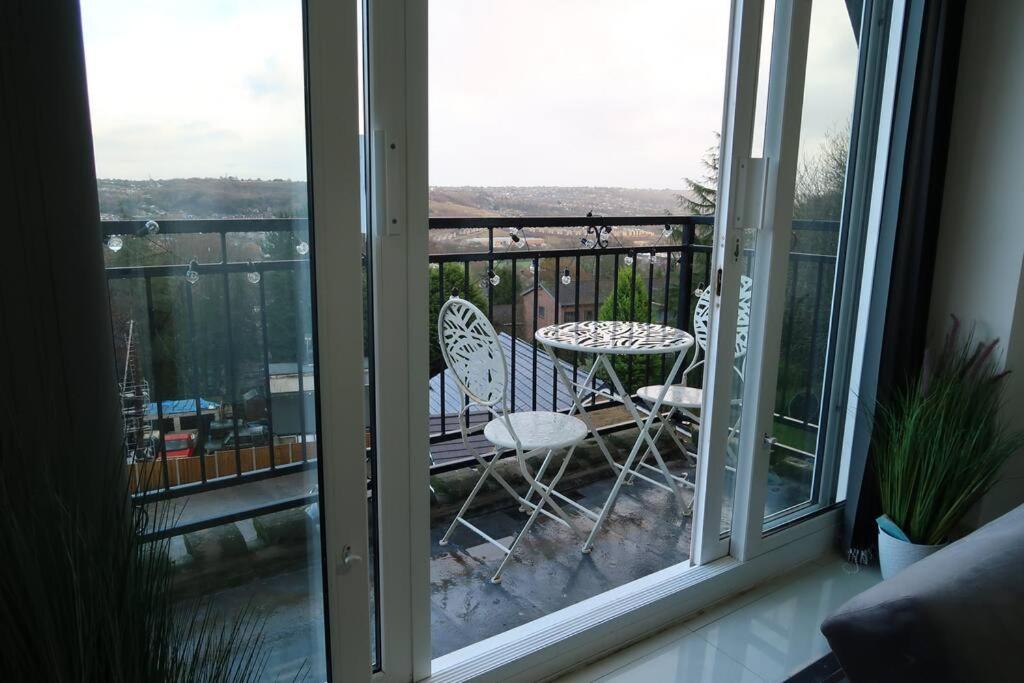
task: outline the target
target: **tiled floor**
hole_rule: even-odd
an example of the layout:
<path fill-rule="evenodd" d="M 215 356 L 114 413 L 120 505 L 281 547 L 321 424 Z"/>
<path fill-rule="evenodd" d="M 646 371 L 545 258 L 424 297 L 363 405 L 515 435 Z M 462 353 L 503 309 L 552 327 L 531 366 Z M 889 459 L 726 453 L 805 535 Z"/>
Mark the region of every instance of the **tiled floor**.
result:
<path fill-rule="evenodd" d="M 694 682 L 704 683 L 781 681 L 828 653 L 828 646 L 819 629 L 821 622 L 847 600 L 881 580 L 877 569 L 852 566 L 832 556 L 810 564 L 709 610 L 705 613 L 559 679 L 563 683 L 586 683 L 599 680 L 603 683 Z"/>

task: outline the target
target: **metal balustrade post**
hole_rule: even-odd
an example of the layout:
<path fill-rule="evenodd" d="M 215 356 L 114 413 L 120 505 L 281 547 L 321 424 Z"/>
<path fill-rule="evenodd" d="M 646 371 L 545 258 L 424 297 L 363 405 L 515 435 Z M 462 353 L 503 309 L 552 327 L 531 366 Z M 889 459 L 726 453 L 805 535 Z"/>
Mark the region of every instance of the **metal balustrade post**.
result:
<path fill-rule="evenodd" d="M 575 258 L 575 279 L 574 283 L 575 287 L 574 306 L 574 320 L 579 323 L 580 317 L 580 276 L 581 272 L 580 263 L 581 258 L 578 254 Z M 578 352 L 573 352 L 573 380 L 574 386 L 578 378 Z"/>
<path fill-rule="evenodd" d="M 532 262 L 533 266 L 533 323 L 531 333 L 532 355 L 531 407 L 532 405 L 532 410 L 537 411 L 537 355 L 538 347 L 536 337 L 536 332 L 538 328 L 539 291 L 539 276 L 540 266 L 539 259 L 534 257 Z"/>
<path fill-rule="evenodd" d="M 594 303 L 593 318 L 596 322 L 599 318 L 600 308 L 599 298 L 601 281 L 600 275 L 601 255 L 599 251 L 594 254 L 595 261 L 594 278 Z M 596 373 L 591 373 L 591 389 L 596 389 Z M 593 405 L 597 402 L 597 397 L 596 393 L 591 393 L 590 400 L 590 404 Z"/>
<path fill-rule="evenodd" d="M 296 315 L 296 357 L 297 367 L 298 409 L 300 425 L 300 451 L 303 464 L 308 461 L 305 402 L 304 371 L 306 343 L 300 316 Z M 302 283 L 297 282 L 296 292 L 296 311 L 303 311 Z"/>
<path fill-rule="evenodd" d="M 155 404 L 157 416 L 157 432 L 159 441 L 158 450 L 162 466 L 165 492 L 170 490 L 170 482 L 166 451 L 166 444 L 163 421 L 162 404 L 158 389 L 158 385 L 155 379 L 150 383 L 151 391 L 150 397 Z M 147 328 L 150 340 L 151 358 L 151 365 L 155 372 L 157 350 L 158 346 L 153 322 L 155 317 L 154 312 L 152 292 L 152 280 L 149 276 L 144 281 L 146 304 Z M 147 481 L 147 493 L 149 483 Z"/>
<path fill-rule="evenodd" d="M 811 395 L 811 387 L 816 367 L 817 336 L 819 323 L 822 291 L 824 263 L 818 259 L 816 271 L 816 282 L 810 334 L 810 340 L 807 367 L 805 378 L 805 394 Z M 805 410 L 801 420 L 806 427 L 809 420 Z"/>
<path fill-rule="evenodd" d="M 440 407 L 440 434 L 446 434 L 446 372 L 447 366 L 442 354 L 440 354 L 438 349 L 431 349 L 431 352 L 437 353 L 440 357 L 440 368 L 439 379 L 440 389 L 439 393 Z M 442 261 L 438 265 L 438 311 L 443 306 L 446 299 L 445 292 L 444 272 L 446 263 Z M 440 343 L 440 336 L 443 332 L 438 328 L 436 331 L 437 338 L 436 343 Z M 430 325 L 435 326 L 439 323 L 436 318 L 429 321 Z"/>
<path fill-rule="evenodd" d="M 561 269 L 561 257 L 555 256 L 554 281 L 554 309 L 553 316 L 554 324 L 559 324 L 563 321 L 560 315 L 560 301 L 561 279 L 562 274 Z M 552 370 L 552 397 L 551 410 L 558 410 L 558 403 L 557 396 L 558 382 L 557 373 Z"/>
<path fill-rule="evenodd" d="M 187 321 L 190 343 L 191 377 L 192 390 L 196 411 L 198 435 L 196 443 L 199 451 L 201 482 L 205 484 L 207 480 L 206 465 L 205 461 L 206 431 L 202 416 L 201 403 L 201 392 L 199 387 L 198 364 L 196 350 L 196 334 L 194 316 L 193 285 L 183 281 L 182 286 L 185 294 L 187 313 Z"/>
<path fill-rule="evenodd" d="M 648 288 L 647 301 L 647 310 L 643 321 L 648 323 L 652 322 L 653 312 L 653 299 L 654 273 L 656 257 L 656 251 L 652 249 L 650 256 L 648 267 L 647 290 Z M 645 378 L 644 385 L 650 385 L 651 367 L 653 359 L 651 355 L 645 357 L 645 365 L 644 374 Z"/>
<path fill-rule="evenodd" d="M 267 417 L 269 444 L 269 466 L 271 470 L 276 470 L 276 455 L 274 445 L 274 433 L 271 378 L 269 366 L 269 344 L 268 323 L 266 311 L 265 274 L 259 281 L 259 291 L 262 349 L 262 354 L 264 370 L 265 408 Z"/>
<path fill-rule="evenodd" d="M 795 259 L 789 259 L 792 266 L 788 297 L 784 319 L 784 338 L 782 344 L 781 372 L 776 397 L 776 413 L 785 414 L 786 394 L 789 388 L 789 372 L 791 361 L 792 341 L 796 318 L 795 303 L 796 293 L 799 276 L 799 261 Z"/>
<path fill-rule="evenodd" d="M 225 356 L 229 396 L 232 409 L 232 420 L 234 439 L 234 446 L 236 469 L 236 475 L 241 478 L 241 465 L 240 444 L 237 409 L 237 392 L 234 357 L 234 343 L 232 317 L 229 273 L 225 271 L 222 275 L 222 281 L 224 289 L 224 308 L 225 336 L 227 340 L 227 346 Z M 226 232 L 220 233 L 221 263 L 226 265 L 228 261 L 226 239 Z"/>
<path fill-rule="evenodd" d="M 511 286 L 511 341 L 511 406 L 513 411 L 517 409 L 516 398 L 516 389 L 517 385 L 516 376 L 517 352 L 516 348 L 517 340 L 517 332 L 516 328 L 517 322 L 518 297 L 517 293 L 518 289 L 518 280 L 517 261 L 514 256 L 511 261 L 511 275 L 512 279 Z"/>
<path fill-rule="evenodd" d="M 694 251 L 693 246 L 695 234 L 695 226 L 691 223 L 683 227 L 682 249 L 680 256 L 679 287 L 676 318 L 676 326 L 680 329 L 693 333 L 690 308 L 693 284 Z M 683 377 L 679 376 L 668 381 L 681 382 Z"/>

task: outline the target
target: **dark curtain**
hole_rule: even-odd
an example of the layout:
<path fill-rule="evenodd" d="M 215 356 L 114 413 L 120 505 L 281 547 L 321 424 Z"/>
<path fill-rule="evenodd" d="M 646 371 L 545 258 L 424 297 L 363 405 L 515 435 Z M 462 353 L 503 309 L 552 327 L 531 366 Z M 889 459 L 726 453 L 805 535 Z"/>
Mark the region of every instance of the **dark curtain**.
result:
<path fill-rule="evenodd" d="M 888 181 L 885 190 L 891 220 L 895 221 L 892 263 L 879 359 L 876 397 L 880 402 L 918 373 L 923 360 L 948 149 L 964 11 L 963 0 L 913 0 L 908 8 L 908 26 L 921 26 L 916 41 L 906 41 L 896 98 L 909 106 L 897 107 L 895 124 L 892 146 L 901 145 L 902 173 L 896 182 Z M 870 449 L 853 453 L 845 514 L 843 543 L 849 557 L 863 561 L 875 554 L 877 539 L 876 518 L 882 513 Z"/>

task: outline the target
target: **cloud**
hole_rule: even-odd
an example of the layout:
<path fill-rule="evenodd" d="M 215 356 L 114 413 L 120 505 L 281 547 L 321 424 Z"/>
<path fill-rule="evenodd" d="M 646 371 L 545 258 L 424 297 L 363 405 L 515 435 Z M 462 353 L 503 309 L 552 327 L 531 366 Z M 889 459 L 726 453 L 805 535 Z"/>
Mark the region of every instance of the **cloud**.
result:
<path fill-rule="evenodd" d="M 446 0 L 431 4 L 429 55 L 430 184 L 439 185 L 579 185 L 680 188 L 684 177 L 701 175 L 700 158 L 721 126 L 729 3 L 692 0 L 516 0 Z M 97 167 L 100 176 L 125 178 L 219 176 L 304 178 L 306 173 L 301 6 L 298 1 L 262 0 L 211 3 L 200 0 L 83 0 L 82 6 Z M 802 142 L 808 149 L 830 128 L 849 117 L 856 52 L 843 3 L 814 3 Z"/>

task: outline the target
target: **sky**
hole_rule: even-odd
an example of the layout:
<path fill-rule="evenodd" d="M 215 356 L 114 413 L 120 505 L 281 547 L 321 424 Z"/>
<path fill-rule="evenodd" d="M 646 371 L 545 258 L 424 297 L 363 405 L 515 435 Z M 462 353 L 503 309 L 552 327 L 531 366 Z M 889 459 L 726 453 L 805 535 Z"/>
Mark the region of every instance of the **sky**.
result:
<path fill-rule="evenodd" d="M 729 2 L 715 0 L 435 0 L 429 7 L 429 167 L 431 185 L 538 185 L 682 188 L 686 177 L 701 177 L 701 159 L 722 123 Z M 140 179 L 181 177 L 306 178 L 301 9 L 299 0 L 82 0 L 83 24 L 98 177 Z M 811 151 L 825 133 L 850 119 L 857 52 L 843 0 L 817 0 L 813 8 L 801 149 Z"/>

